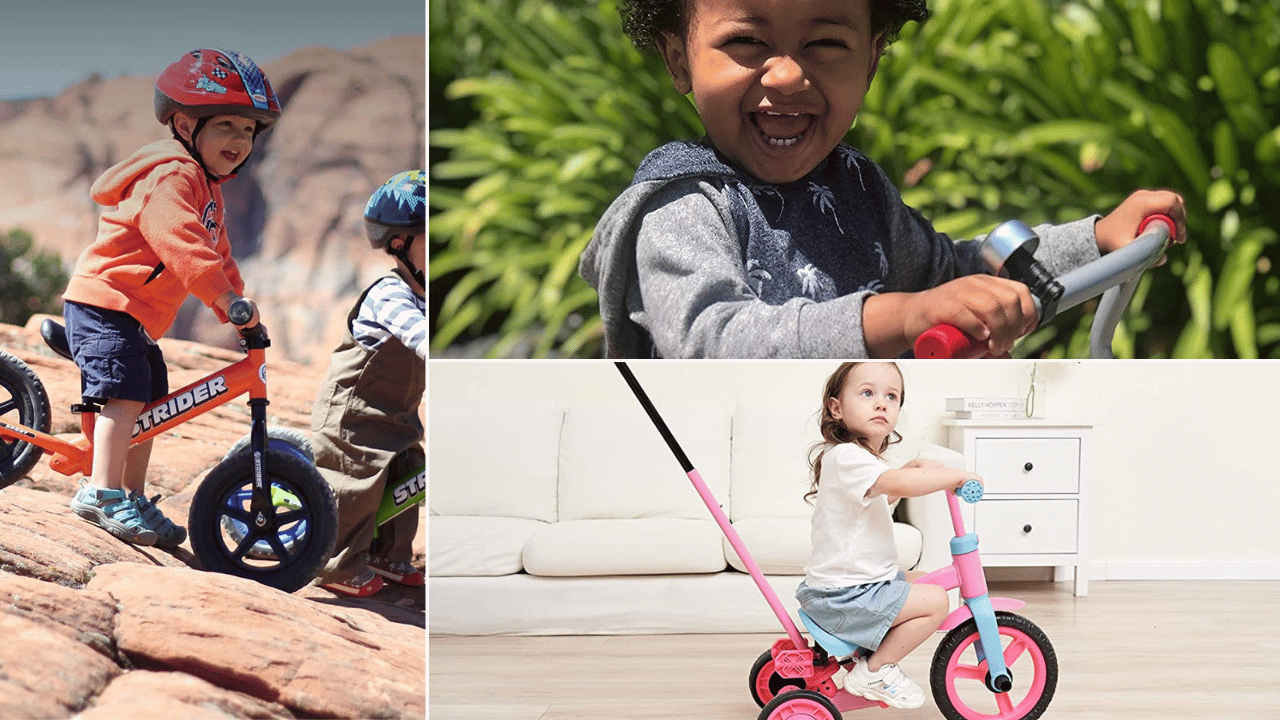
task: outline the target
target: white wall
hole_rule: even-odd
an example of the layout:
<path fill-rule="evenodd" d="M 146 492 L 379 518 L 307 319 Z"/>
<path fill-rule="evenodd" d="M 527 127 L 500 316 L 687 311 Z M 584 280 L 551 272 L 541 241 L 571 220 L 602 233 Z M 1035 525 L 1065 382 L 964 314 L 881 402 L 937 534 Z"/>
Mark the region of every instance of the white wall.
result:
<path fill-rule="evenodd" d="M 1036 362 L 1038 416 L 1086 421 L 1095 424 L 1093 499 L 1090 519 L 1092 575 L 1097 578 L 1280 578 L 1280 362 L 1065 362 Z M 630 366 L 660 411 L 664 402 L 694 401 L 727 404 L 768 402 L 817 408 L 824 380 L 837 364 L 831 361 L 631 362 L 630 362 Z M 592 361 L 465 362 L 433 361 L 429 368 L 429 402 L 506 396 L 549 399 L 636 402 L 611 363 Z M 1033 363 L 986 361 L 938 363 L 903 362 L 906 400 L 899 429 L 913 438 L 943 443 L 943 401 L 951 396 L 1026 396 Z"/>

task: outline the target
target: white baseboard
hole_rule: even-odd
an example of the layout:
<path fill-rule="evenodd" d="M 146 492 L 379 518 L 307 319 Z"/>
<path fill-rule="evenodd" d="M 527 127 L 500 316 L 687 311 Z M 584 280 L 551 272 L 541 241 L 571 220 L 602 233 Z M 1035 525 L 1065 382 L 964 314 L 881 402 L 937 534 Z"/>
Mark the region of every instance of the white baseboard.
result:
<path fill-rule="evenodd" d="M 1125 560 L 1121 561 L 1090 561 L 1089 575 L 1092 580 L 1280 580 L 1280 560 L 1195 561 L 1177 560 Z"/>

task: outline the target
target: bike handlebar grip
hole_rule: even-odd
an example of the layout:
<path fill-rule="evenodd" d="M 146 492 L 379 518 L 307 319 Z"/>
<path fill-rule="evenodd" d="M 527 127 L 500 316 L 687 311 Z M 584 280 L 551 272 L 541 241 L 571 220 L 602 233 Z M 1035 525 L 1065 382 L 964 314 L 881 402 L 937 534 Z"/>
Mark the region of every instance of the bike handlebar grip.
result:
<path fill-rule="evenodd" d="M 230 322 L 235 325 L 242 325 L 252 320 L 253 308 L 247 300 L 241 299 L 235 301 L 228 307 L 227 316 Z"/>
<path fill-rule="evenodd" d="M 1138 230 L 1138 235 L 1144 234 L 1152 223 L 1157 222 L 1161 222 L 1165 224 L 1167 228 L 1170 241 L 1175 238 L 1176 227 L 1172 219 L 1166 215 L 1161 213 L 1154 213 L 1144 218 L 1140 224 Z"/>
<path fill-rule="evenodd" d="M 953 325 L 947 324 L 939 324 L 927 330 L 918 337 L 914 346 L 915 357 L 922 359 L 970 359 L 985 356 L 987 348 L 985 344 L 975 340 Z"/>
<path fill-rule="evenodd" d="M 960 487 L 955 490 L 956 494 L 968 503 L 975 503 L 982 499 L 984 492 L 984 487 L 981 482 L 974 480 L 968 480 Z"/>

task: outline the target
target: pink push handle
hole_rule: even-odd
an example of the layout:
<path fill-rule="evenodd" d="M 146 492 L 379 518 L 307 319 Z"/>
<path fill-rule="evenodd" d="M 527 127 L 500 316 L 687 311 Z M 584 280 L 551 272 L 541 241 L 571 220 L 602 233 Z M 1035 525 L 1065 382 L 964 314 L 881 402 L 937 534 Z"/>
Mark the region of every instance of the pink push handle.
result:
<path fill-rule="evenodd" d="M 986 344 L 971 337 L 951 324 L 939 324 L 927 330 L 918 337 L 914 346 L 915 357 L 921 359 L 969 359 L 985 357 L 987 349 Z"/>
<path fill-rule="evenodd" d="M 1166 215 L 1161 213 L 1154 213 L 1144 218 L 1140 224 L 1138 230 L 1138 235 L 1145 233 L 1150 225 L 1155 222 L 1161 222 L 1166 225 L 1170 241 L 1176 238 L 1176 228 L 1172 219 Z"/>

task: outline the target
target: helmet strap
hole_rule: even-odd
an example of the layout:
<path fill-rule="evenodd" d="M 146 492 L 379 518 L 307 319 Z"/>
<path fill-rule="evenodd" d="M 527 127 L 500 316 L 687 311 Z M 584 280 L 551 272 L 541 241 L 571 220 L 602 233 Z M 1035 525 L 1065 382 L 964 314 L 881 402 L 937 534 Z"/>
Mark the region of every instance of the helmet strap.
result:
<path fill-rule="evenodd" d="M 421 287 L 425 288 L 426 286 L 424 270 L 416 267 L 409 257 L 409 242 L 404 242 L 398 250 L 392 250 L 388 244 L 388 252 L 402 261 L 409 270 L 411 275 L 418 283 Z"/>
<path fill-rule="evenodd" d="M 172 120 L 170 122 L 170 127 L 173 137 L 178 140 L 200 165 L 209 181 L 216 183 L 226 179 L 217 176 L 211 172 L 201 154 L 196 148 L 196 138 L 207 123 L 211 116 L 202 116 L 197 119 L 191 133 L 190 142 L 181 136 Z M 234 168 L 228 176 L 235 175 L 244 165 L 252 154 L 252 147 L 241 163 Z M 259 130 L 255 130 L 255 140 Z"/>

